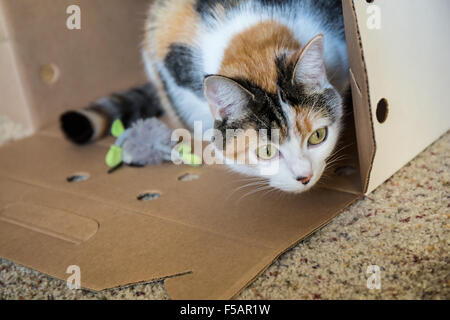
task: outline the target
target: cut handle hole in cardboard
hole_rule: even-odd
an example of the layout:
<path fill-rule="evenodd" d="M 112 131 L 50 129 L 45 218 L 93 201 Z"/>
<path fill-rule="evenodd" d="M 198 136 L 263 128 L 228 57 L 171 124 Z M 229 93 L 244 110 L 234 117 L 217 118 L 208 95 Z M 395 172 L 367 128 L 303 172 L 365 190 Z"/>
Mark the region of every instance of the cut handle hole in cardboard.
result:
<path fill-rule="evenodd" d="M 200 178 L 199 175 L 195 174 L 187 173 L 179 177 L 178 178 L 179 181 L 186 182 L 197 180 Z"/>
<path fill-rule="evenodd" d="M 376 112 L 377 121 L 381 124 L 384 123 L 387 119 L 389 111 L 389 106 L 388 101 L 384 98 L 383 98 L 378 102 Z"/>
<path fill-rule="evenodd" d="M 85 173 L 76 173 L 66 178 L 67 182 L 71 183 L 75 183 L 85 181 L 89 179 L 89 174 Z"/>
<path fill-rule="evenodd" d="M 158 192 L 146 192 L 137 196 L 137 200 L 142 201 L 150 201 L 155 200 L 161 197 L 161 194 Z"/>

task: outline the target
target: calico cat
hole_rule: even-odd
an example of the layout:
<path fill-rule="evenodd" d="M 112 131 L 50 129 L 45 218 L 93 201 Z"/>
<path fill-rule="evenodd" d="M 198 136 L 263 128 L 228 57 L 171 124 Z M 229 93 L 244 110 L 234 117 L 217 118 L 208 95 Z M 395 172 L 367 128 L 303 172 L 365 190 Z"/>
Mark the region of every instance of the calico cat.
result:
<path fill-rule="evenodd" d="M 104 128 L 115 118 L 121 117 L 128 125 L 137 118 L 149 115 L 162 108 L 174 127 L 183 126 L 192 129 L 195 121 L 201 121 L 204 129 L 213 128 L 225 138 L 228 129 L 241 129 L 241 133 L 251 129 L 278 129 L 279 143 L 244 145 L 231 154 L 227 150 L 229 141 L 223 143 L 221 153 L 226 158 L 243 151 L 263 163 L 278 161 L 277 173 L 265 178 L 270 186 L 284 191 L 298 193 L 310 189 L 320 178 L 326 166 L 327 159 L 335 148 L 341 131 L 343 112 L 343 96 L 348 89 L 348 64 L 341 1 L 336 0 L 157 0 L 152 3 L 146 29 L 142 52 L 150 83 L 132 92 L 140 98 L 137 102 L 124 94 L 102 100 L 81 116 L 92 132 L 77 142 L 84 142 L 100 135 L 102 119 Z M 230 164 L 232 169 L 250 176 L 261 176 L 259 164 Z M 65 115 L 66 125 L 81 115 L 73 112 Z M 68 136 L 77 136 L 68 131 Z"/>

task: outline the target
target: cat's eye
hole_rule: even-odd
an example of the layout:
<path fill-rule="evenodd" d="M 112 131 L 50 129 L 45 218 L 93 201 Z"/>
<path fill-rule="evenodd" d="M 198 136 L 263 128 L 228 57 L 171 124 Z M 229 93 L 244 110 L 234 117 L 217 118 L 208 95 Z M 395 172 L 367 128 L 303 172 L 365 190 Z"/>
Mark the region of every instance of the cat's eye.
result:
<path fill-rule="evenodd" d="M 278 156 L 279 152 L 278 148 L 275 145 L 271 144 L 267 144 L 258 148 L 256 153 L 259 158 L 265 160 L 270 160 Z"/>
<path fill-rule="evenodd" d="M 328 131 L 326 127 L 322 128 L 317 130 L 309 137 L 308 142 L 309 145 L 316 145 L 320 144 L 326 140 Z"/>

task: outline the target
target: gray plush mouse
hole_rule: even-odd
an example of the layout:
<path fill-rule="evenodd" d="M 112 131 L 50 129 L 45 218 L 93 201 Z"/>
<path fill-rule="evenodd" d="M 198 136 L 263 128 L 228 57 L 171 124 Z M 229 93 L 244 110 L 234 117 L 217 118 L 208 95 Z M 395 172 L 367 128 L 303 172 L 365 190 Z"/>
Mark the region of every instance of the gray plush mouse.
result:
<path fill-rule="evenodd" d="M 111 131 L 112 135 L 118 138 L 116 142 L 109 151 L 106 157 L 106 164 L 111 167 L 110 173 L 125 164 L 131 166 L 136 166 L 157 165 L 167 161 L 173 160 L 173 156 L 184 163 L 190 165 L 200 165 L 202 161 L 199 157 L 190 153 L 191 151 L 190 146 L 182 144 L 174 154 L 173 150 L 179 142 L 171 140 L 172 130 L 157 118 L 149 118 L 144 120 L 138 120 L 129 128 L 125 130 L 121 121 L 117 120 L 113 123 Z"/>

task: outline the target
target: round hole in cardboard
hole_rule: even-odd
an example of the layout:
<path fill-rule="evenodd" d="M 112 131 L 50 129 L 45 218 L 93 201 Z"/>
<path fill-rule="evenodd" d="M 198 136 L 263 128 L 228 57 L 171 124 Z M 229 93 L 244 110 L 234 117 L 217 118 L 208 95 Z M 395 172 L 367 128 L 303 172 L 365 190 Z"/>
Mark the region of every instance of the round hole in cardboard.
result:
<path fill-rule="evenodd" d="M 89 174 L 85 173 L 76 173 L 66 178 L 67 182 L 73 183 L 85 181 L 89 179 Z"/>
<path fill-rule="evenodd" d="M 384 98 L 383 98 L 377 103 L 376 115 L 378 122 L 381 124 L 385 122 L 388 116 L 389 110 L 389 106 L 388 101 Z"/>
<path fill-rule="evenodd" d="M 355 172 L 356 174 L 356 168 L 353 166 L 341 166 L 337 168 L 336 167 L 335 171 L 334 171 L 337 176 L 349 176 L 354 174 Z"/>
<path fill-rule="evenodd" d="M 58 79 L 60 74 L 59 69 L 55 64 L 50 63 L 48 64 L 42 65 L 40 69 L 40 74 L 43 81 L 48 84 L 52 84 L 55 83 Z"/>
<path fill-rule="evenodd" d="M 199 179 L 199 175 L 195 174 L 187 173 L 179 177 L 178 178 L 179 181 L 186 182 L 193 181 Z"/>
<path fill-rule="evenodd" d="M 142 201 L 150 201 L 155 200 L 161 197 L 161 194 L 157 192 L 146 192 L 137 196 L 137 200 Z"/>

